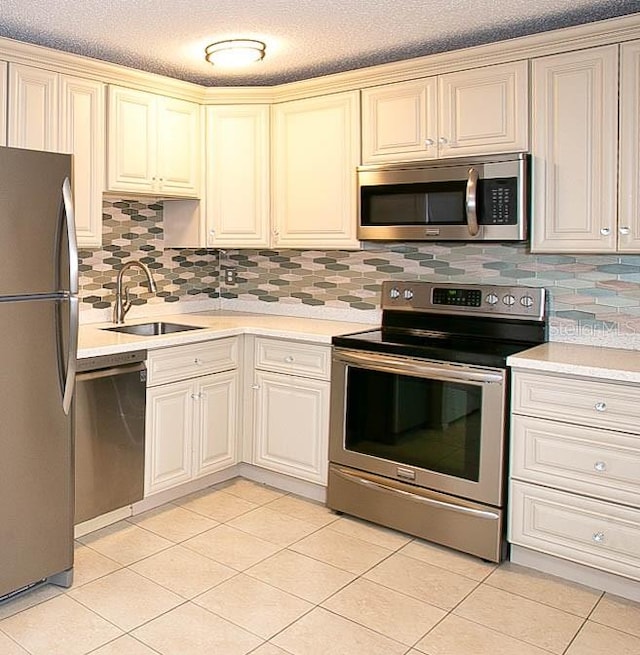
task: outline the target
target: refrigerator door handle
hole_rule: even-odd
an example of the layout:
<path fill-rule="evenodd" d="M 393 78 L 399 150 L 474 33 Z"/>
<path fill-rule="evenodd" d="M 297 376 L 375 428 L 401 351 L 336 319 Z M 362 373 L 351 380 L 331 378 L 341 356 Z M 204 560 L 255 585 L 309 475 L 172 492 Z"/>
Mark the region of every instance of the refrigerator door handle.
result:
<path fill-rule="evenodd" d="M 62 193 L 64 205 L 64 220 L 66 227 L 68 251 L 69 269 L 69 292 L 72 296 L 78 294 L 79 290 L 78 247 L 77 248 L 75 217 L 71 187 L 69 178 L 67 176 L 63 182 Z"/>
<path fill-rule="evenodd" d="M 63 399 L 62 404 L 64 413 L 68 415 L 71 409 L 75 387 L 77 364 L 77 348 L 79 324 L 79 299 L 73 296 L 68 299 L 69 305 L 69 331 L 67 349 L 67 360 L 65 370 L 63 373 Z"/>

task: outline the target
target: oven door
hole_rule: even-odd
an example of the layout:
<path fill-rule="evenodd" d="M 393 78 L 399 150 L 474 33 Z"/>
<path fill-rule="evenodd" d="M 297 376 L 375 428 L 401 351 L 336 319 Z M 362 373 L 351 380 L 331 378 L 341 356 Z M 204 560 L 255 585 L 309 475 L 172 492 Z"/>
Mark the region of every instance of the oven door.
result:
<path fill-rule="evenodd" d="M 390 355 L 373 352 L 334 348 L 332 376 L 329 458 L 331 462 L 444 493 L 500 507 L 504 489 L 506 374 L 504 369 L 485 368 Z"/>

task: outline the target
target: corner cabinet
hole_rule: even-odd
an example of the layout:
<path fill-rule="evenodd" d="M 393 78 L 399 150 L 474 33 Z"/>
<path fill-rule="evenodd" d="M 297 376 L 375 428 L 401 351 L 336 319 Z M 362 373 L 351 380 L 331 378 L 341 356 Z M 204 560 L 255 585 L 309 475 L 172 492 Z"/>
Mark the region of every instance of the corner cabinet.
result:
<path fill-rule="evenodd" d="M 195 103 L 110 85 L 108 111 L 108 140 L 107 191 L 156 195 L 170 197 L 198 198 L 200 191 L 200 175 L 202 154 L 201 107 Z"/>
<path fill-rule="evenodd" d="M 270 111 L 269 105 L 236 105 L 232 106 L 210 106 L 206 108 L 206 246 L 215 248 L 242 247 L 246 248 L 267 247 L 271 244 L 270 213 L 269 139 Z"/>
<path fill-rule="evenodd" d="M 359 245 L 356 235 L 357 215 L 356 168 L 359 163 L 359 92 L 346 92 L 276 104 L 272 107 L 273 127 L 272 191 L 273 195 L 273 246 L 280 248 L 358 249 Z"/>
<path fill-rule="evenodd" d="M 253 450 L 252 463 L 263 468 L 325 486 L 327 482 L 328 458 L 329 387 L 331 351 L 330 346 L 297 342 L 256 336 L 254 343 L 253 420 Z"/>
<path fill-rule="evenodd" d="M 479 155 L 505 152 L 524 151 L 528 149 L 528 62 L 522 61 L 451 73 L 413 81 L 396 83 L 362 90 L 362 158 L 364 165 L 393 161 Z"/>
<path fill-rule="evenodd" d="M 199 344 L 180 346 L 150 352 L 148 360 L 145 472 L 145 497 L 229 467 L 237 463 L 239 408 L 238 337 L 230 337 Z"/>
<path fill-rule="evenodd" d="M 73 188 L 78 244 L 82 247 L 100 247 L 102 242 L 102 196 L 104 180 L 105 142 L 104 115 L 105 96 L 103 83 L 65 75 L 29 66 L 11 64 L 9 68 L 8 139 L 9 146 L 73 154 Z"/>
<path fill-rule="evenodd" d="M 515 369 L 512 383 L 513 411 L 511 429 L 510 496 L 508 539 L 514 545 L 635 580 L 640 580 L 640 411 L 637 399 L 640 390 L 636 384 Z"/>

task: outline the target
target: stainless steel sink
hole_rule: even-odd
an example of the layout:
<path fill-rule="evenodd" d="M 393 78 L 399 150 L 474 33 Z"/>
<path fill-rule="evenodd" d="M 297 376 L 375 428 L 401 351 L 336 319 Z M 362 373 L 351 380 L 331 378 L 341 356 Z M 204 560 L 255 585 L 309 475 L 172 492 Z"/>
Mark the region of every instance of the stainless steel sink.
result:
<path fill-rule="evenodd" d="M 202 329 L 201 327 L 167 322 L 157 321 L 159 322 L 153 322 L 131 325 L 124 325 L 108 328 L 103 328 L 104 330 L 136 335 L 139 336 L 153 336 L 169 334 L 186 331 Z"/>

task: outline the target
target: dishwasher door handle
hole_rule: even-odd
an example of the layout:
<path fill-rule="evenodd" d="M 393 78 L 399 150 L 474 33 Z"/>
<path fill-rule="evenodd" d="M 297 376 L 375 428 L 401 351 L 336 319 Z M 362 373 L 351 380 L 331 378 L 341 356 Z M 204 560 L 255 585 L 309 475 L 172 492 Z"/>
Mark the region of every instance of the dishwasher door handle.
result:
<path fill-rule="evenodd" d="M 146 371 L 146 366 L 144 362 L 126 365 L 119 365 L 114 367 L 89 371 L 85 371 L 77 373 L 76 378 L 79 381 L 85 381 L 117 376 L 133 373 L 137 371 Z"/>

